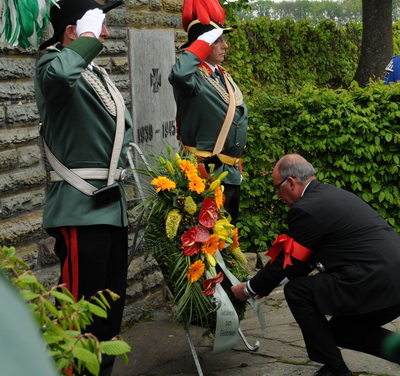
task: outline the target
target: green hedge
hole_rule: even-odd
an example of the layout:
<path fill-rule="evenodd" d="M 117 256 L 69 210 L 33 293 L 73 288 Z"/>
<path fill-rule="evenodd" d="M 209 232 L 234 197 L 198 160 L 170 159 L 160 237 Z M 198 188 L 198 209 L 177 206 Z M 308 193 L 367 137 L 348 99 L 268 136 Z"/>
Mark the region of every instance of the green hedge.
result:
<path fill-rule="evenodd" d="M 299 153 L 309 160 L 317 170 L 317 179 L 344 188 L 359 195 L 381 214 L 396 230 L 400 230 L 399 194 L 400 138 L 400 84 L 388 86 L 378 83 L 372 83 L 364 89 L 355 86 L 349 90 L 341 90 L 319 89 L 309 85 L 289 94 L 271 95 L 260 91 L 249 103 L 250 125 L 248 144 L 244 158 L 244 178 L 242 194 L 240 227 L 242 249 L 250 251 L 262 250 L 269 247 L 277 235 L 285 231 L 285 213 L 287 209 L 281 201 L 277 199 L 272 183 L 271 176 L 272 169 L 277 160 L 286 153 Z"/>
<path fill-rule="evenodd" d="M 356 24 L 349 24 L 345 27 L 337 27 L 333 21 L 320 22 L 315 26 L 310 25 L 309 21 L 295 22 L 289 19 L 278 21 L 271 21 L 265 18 L 261 18 L 255 21 L 244 21 L 237 30 L 229 34 L 229 46 L 227 58 L 225 65 L 236 80 L 241 83 L 241 87 L 251 96 L 255 86 L 270 92 L 289 92 L 298 88 L 305 83 L 310 83 L 319 87 L 327 86 L 332 88 L 347 87 L 351 82 L 357 67 L 359 46 L 361 42 L 361 26 Z"/>

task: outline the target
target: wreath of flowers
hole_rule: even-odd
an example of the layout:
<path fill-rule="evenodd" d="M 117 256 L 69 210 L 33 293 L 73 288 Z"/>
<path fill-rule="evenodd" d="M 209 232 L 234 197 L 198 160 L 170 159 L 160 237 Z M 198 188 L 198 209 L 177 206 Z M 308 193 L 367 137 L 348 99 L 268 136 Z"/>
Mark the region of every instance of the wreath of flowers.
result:
<path fill-rule="evenodd" d="M 228 295 L 232 298 L 229 281 L 225 279 L 222 271 L 219 267 L 215 256 L 216 252 L 220 252 L 228 269 L 241 281 L 245 280 L 248 274 L 241 264 L 248 263 L 240 249 L 238 229 L 230 223 L 230 217 L 224 208 L 223 180 L 228 172 L 216 173 L 207 173 L 203 165 L 190 156 L 184 157 L 176 153 L 173 155 L 169 147 L 167 160 L 159 156 L 160 163 L 150 171 L 143 171 L 151 177 L 150 184 L 155 187 L 150 198 L 142 205 L 149 208 L 144 244 L 145 252 L 155 257 L 163 273 L 165 282 L 172 294 L 175 308 L 175 323 L 187 325 L 194 322 L 211 329 L 215 326 L 215 318 L 211 313 L 216 309 L 212 299 L 217 284 L 221 283 Z M 245 304 L 231 299 L 240 319 L 244 315 Z M 212 276 L 206 279 L 206 274 Z"/>

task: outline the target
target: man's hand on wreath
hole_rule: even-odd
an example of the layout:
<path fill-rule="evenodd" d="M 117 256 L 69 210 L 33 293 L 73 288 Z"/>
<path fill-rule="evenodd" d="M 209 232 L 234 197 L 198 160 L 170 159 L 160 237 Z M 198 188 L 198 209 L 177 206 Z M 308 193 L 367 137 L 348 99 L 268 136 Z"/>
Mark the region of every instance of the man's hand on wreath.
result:
<path fill-rule="evenodd" d="M 237 300 L 242 301 L 244 302 L 248 300 L 248 297 L 245 295 L 244 290 L 246 284 L 247 283 L 243 282 L 242 283 L 235 285 L 231 287 L 231 290 Z"/>

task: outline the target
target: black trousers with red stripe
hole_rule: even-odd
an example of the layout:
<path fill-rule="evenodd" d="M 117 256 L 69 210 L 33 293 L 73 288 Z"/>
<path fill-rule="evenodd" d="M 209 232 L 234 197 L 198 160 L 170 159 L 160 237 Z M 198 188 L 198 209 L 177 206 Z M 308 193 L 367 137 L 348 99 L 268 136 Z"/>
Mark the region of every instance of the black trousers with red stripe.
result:
<path fill-rule="evenodd" d="M 55 252 L 60 260 L 61 274 L 60 283 L 65 283 L 73 295 L 77 300 L 83 297 L 87 300 L 101 290 L 108 289 L 119 295 L 120 299 L 115 302 L 110 303 L 111 307 L 106 320 L 95 316 L 93 324 L 86 328 L 86 332 L 92 333 L 101 341 L 109 340 L 119 334 L 125 302 L 127 281 L 128 255 L 128 232 L 126 227 L 119 227 L 108 225 L 93 225 L 91 226 L 65 227 L 45 229 L 49 235 L 56 239 Z M 104 357 L 100 375 L 110 375 L 115 357 Z"/>

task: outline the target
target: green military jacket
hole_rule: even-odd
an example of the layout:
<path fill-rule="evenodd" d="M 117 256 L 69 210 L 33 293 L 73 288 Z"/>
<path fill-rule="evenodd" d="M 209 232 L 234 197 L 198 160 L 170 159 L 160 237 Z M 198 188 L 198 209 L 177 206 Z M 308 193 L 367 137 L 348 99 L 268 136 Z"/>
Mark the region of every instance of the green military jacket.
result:
<path fill-rule="evenodd" d="M 200 150 L 212 151 L 216 141 L 227 111 L 228 105 L 209 82 L 205 79 L 199 68 L 209 54 L 211 49 L 209 45 L 202 41 L 195 41 L 180 57 L 174 65 L 170 74 L 169 80 L 173 87 L 175 99 L 177 106 L 177 122 L 181 141 L 184 145 L 194 147 Z M 235 116 L 223 149 L 222 153 L 234 157 L 241 157 L 247 140 L 248 114 L 247 108 L 244 102 L 237 106 Z M 241 173 L 239 167 L 224 165 L 220 169 L 230 171 L 224 182 L 228 184 L 240 185 L 241 181 Z"/>
<path fill-rule="evenodd" d="M 36 69 L 35 80 L 35 89 L 37 104 L 42 124 L 42 132 L 48 146 L 55 156 L 68 168 L 108 168 L 113 147 L 116 124 L 116 118 L 109 113 L 95 92 L 81 74 L 98 54 L 104 46 L 95 38 L 81 37 L 62 49 L 51 48 L 39 61 Z M 53 183 L 46 197 L 44 208 L 43 228 L 48 228 L 66 226 L 79 226 L 105 224 L 119 226 L 127 226 L 127 206 L 123 186 L 119 182 L 122 195 L 121 200 L 99 208 L 95 207 L 93 197 L 85 195 L 66 182 L 62 181 Z M 132 133 L 132 119 L 125 108 L 125 132 L 124 141 L 117 168 L 125 168 L 128 146 Z M 88 182 L 97 187 L 105 186 L 107 181 L 89 180 Z"/>

